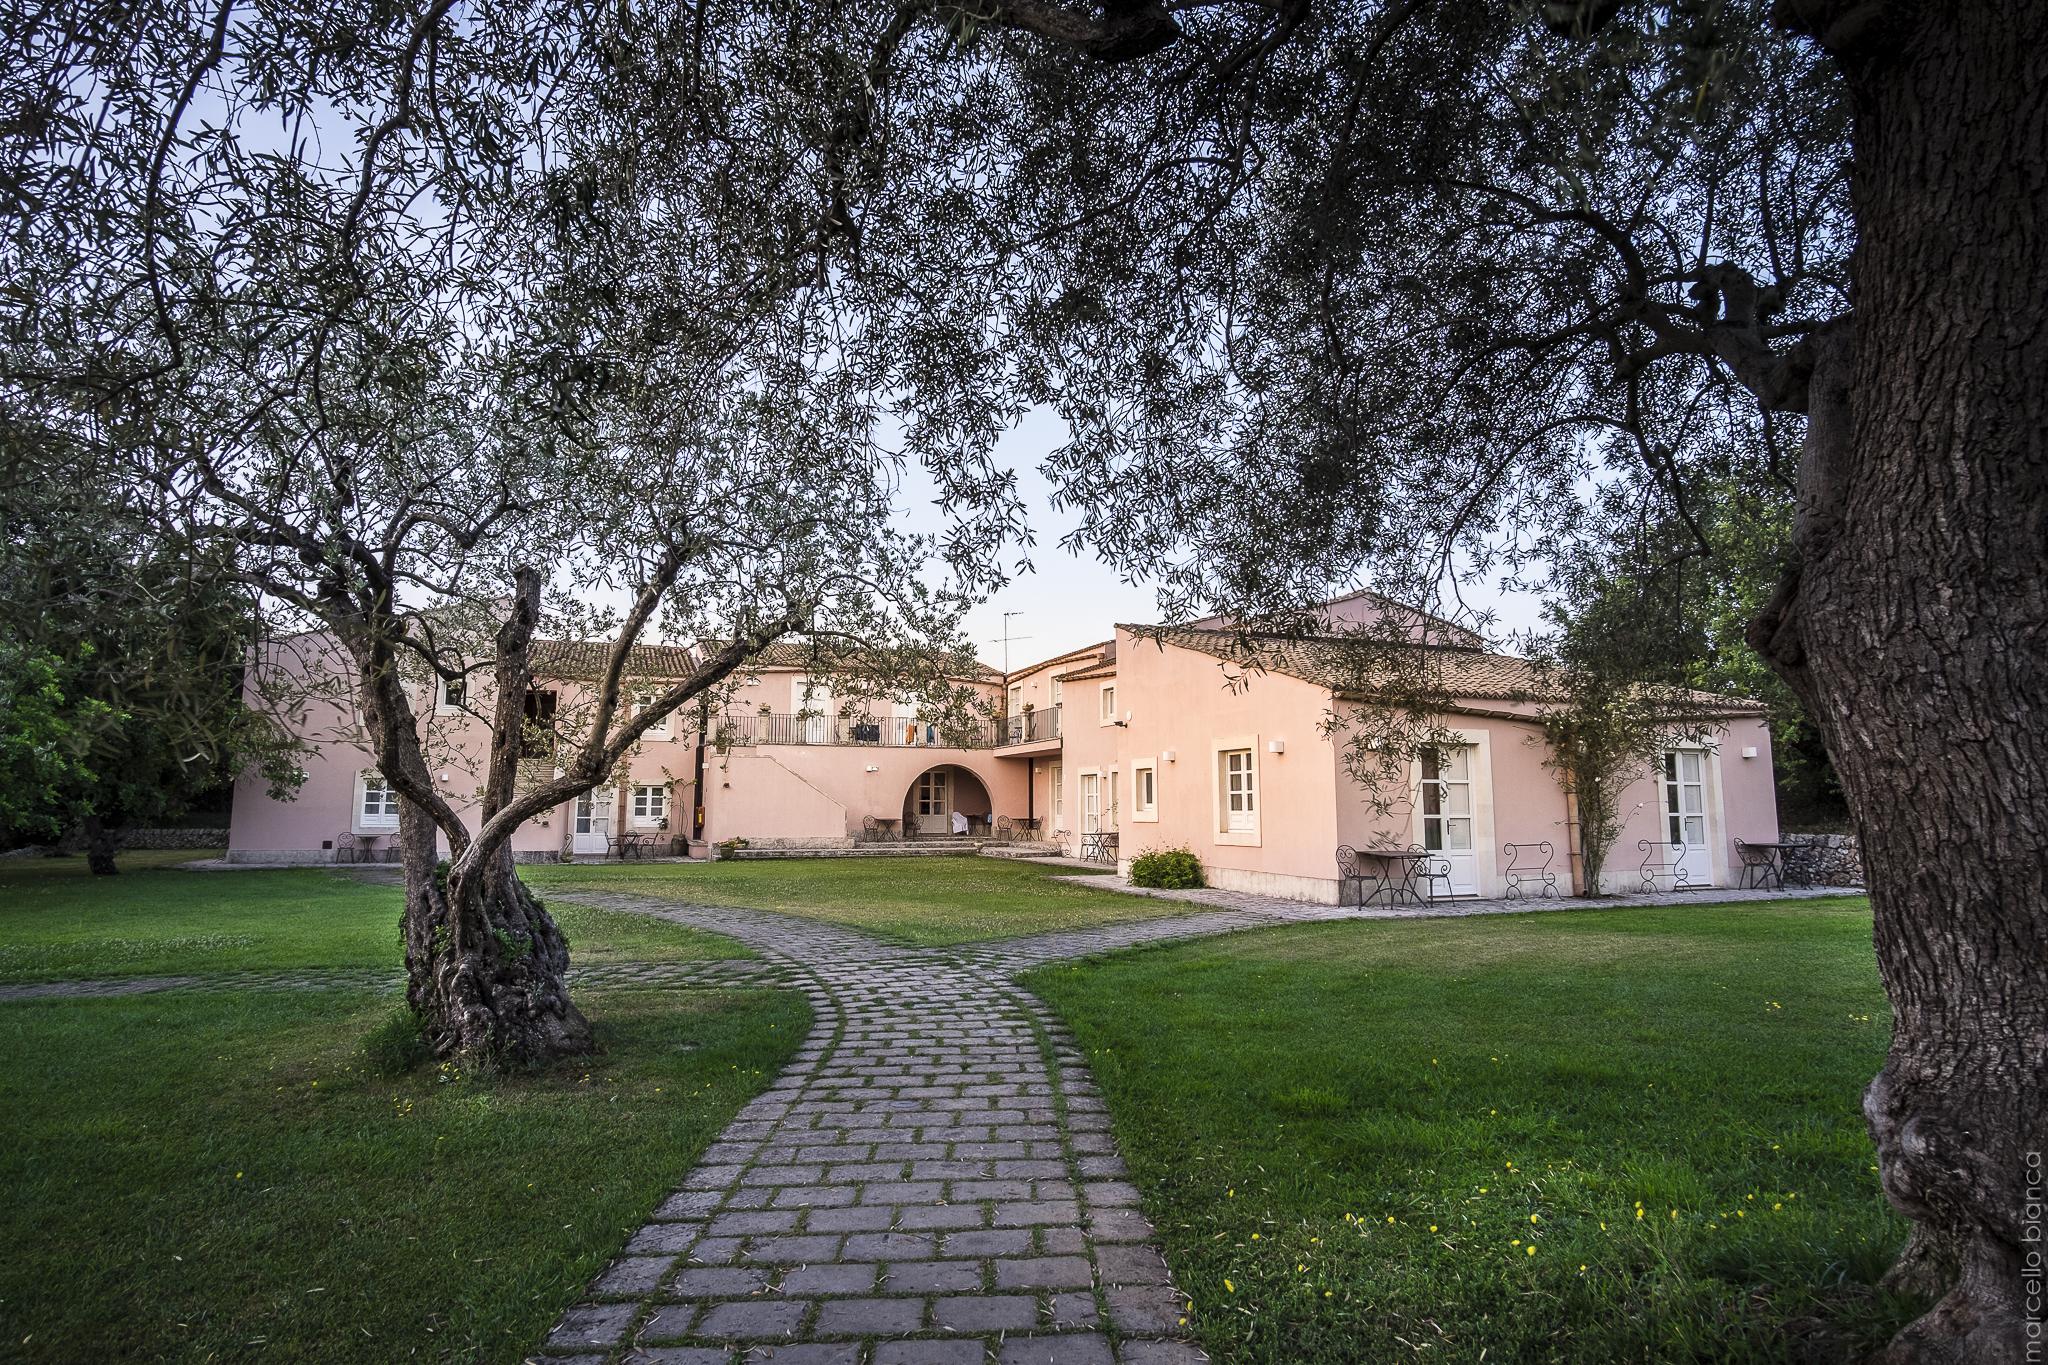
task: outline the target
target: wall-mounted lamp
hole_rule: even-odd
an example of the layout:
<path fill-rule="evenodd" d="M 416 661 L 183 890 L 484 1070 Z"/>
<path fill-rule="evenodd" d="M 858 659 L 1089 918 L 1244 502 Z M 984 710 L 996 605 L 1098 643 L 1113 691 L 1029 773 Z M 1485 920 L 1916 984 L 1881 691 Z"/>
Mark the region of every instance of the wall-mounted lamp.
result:
<path fill-rule="evenodd" d="M 439 781 L 444 785 L 449 784 L 451 779 L 448 771 L 442 771 L 439 775 Z"/>
<path fill-rule="evenodd" d="M 869 773 L 876 773 L 880 771 L 878 764 L 867 764 L 864 770 Z"/>
<path fill-rule="evenodd" d="M 1276 738 L 1269 741 L 1267 747 L 1269 752 L 1277 755 L 1285 753 L 1285 740 Z"/>
<path fill-rule="evenodd" d="M 1177 761 L 1177 750 L 1168 749 L 1162 752 L 1160 756 L 1162 760 L 1167 763 L 1173 763 Z"/>
<path fill-rule="evenodd" d="M 1753 759 L 1757 757 L 1759 752 L 1757 746 L 1745 746 L 1742 751 L 1742 757 L 1745 759 Z"/>

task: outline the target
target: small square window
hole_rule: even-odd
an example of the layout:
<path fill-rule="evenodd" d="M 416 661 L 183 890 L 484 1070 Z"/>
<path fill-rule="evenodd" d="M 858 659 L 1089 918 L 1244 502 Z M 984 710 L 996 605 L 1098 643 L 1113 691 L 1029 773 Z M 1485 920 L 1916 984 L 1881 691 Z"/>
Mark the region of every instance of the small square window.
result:
<path fill-rule="evenodd" d="M 1116 699 L 1116 687 L 1112 684 L 1105 684 L 1100 689 L 1100 718 L 1102 723 L 1107 724 L 1113 723 L 1117 720 Z"/>
<path fill-rule="evenodd" d="M 1150 762 L 1134 766 L 1132 772 L 1132 791 L 1133 815 L 1135 819 L 1149 821 L 1157 819 L 1157 788 L 1155 767 Z"/>
<path fill-rule="evenodd" d="M 640 827 L 657 827 L 667 820 L 668 814 L 668 788 L 664 785 L 636 785 L 632 792 L 631 812 L 633 823 Z"/>
<path fill-rule="evenodd" d="M 666 739 L 671 737 L 671 731 L 672 713 L 663 716 L 643 732 L 643 737 L 649 739 Z M 635 717 L 653 705 L 659 694 L 649 689 L 634 693 L 633 713 Z"/>
<path fill-rule="evenodd" d="M 399 821 L 398 795 L 380 772 L 366 771 L 361 775 L 362 795 L 359 805 L 359 824 L 366 829 L 383 829 L 396 828 Z"/>

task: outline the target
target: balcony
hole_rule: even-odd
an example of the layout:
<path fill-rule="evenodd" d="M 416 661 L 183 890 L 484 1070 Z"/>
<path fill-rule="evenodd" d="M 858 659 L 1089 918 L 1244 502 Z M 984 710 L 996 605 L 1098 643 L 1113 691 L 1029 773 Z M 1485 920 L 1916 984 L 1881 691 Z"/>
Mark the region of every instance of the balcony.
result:
<path fill-rule="evenodd" d="M 1054 706 L 1046 709 L 1030 710 L 1006 717 L 1003 722 L 1002 735 L 998 743 L 1000 747 L 1059 740 L 1060 736 L 1060 707 Z"/>
<path fill-rule="evenodd" d="M 785 714 L 730 715 L 713 722 L 711 741 L 717 747 L 772 745 L 841 746 L 869 748 L 925 748 L 988 749 L 998 746 L 998 726 L 989 722 L 942 723 L 903 718 L 866 719 L 793 713 Z"/>

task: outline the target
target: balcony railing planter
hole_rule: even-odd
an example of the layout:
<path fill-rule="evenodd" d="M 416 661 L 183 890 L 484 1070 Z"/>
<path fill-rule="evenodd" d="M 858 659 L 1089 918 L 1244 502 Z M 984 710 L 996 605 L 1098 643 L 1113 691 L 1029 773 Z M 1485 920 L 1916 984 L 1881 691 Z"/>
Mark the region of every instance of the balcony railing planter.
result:
<path fill-rule="evenodd" d="M 1005 718 L 1000 744 L 1004 746 L 1058 739 L 1060 735 L 1060 706 L 1055 706 L 1042 710 L 1028 709 Z"/>
<path fill-rule="evenodd" d="M 834 717 L 813 713 L 763 714 L 728 716 L 715 723 L 712 736 L 714 745 L 722 750 L 737 746 L 772 745 L 808 745 L 892 748 L 994 748 L 998 742 L 997 726 L 990 723 L 945 723 L 904 718 Z"/>

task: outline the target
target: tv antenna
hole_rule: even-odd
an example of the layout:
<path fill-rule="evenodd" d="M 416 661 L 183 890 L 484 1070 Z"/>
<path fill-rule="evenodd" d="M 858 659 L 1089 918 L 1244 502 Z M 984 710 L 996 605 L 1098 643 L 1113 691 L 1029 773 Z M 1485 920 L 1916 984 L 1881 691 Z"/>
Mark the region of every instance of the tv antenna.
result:
<path fill-rule="evenodd" d="M 1003 629 L 1004 633 L 999 641 L 990 641 L 1003 644 L 1004 672 L 1006 679 L 1010 671 L 1011 662 L 1009 647 L 1012 640 L 1027 640 L 1033 638 L 1029 636 L 1013 636 L 1010 631 L 1010 618 L 1026 614 L 1022 609 L 1002 612 Z"/>

